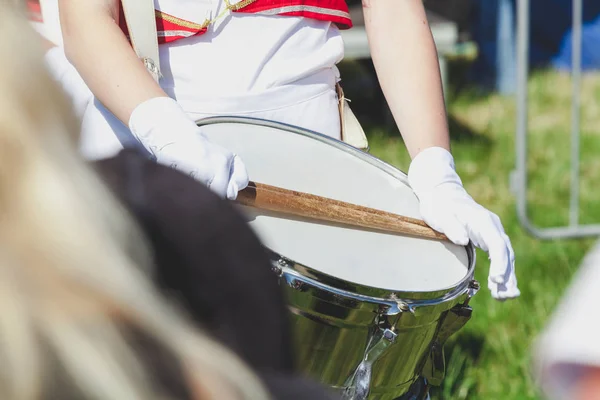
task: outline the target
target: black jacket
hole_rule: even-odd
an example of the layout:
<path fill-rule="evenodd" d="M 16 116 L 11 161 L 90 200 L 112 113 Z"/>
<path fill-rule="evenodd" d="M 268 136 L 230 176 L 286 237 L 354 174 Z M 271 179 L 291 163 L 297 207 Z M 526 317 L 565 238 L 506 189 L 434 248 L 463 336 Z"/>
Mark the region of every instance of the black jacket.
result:
<path fill-rule="evenodd" d="M 125 150 L 114 157 L 96 162 L 95 166 L 100 175 L 142 227 L 152 247 L 156 263 L 155 282 L 165 295 L 175 298 L 200 325 L 222 343 L 235 352 L 261 376 L 277 398 L 289 400 L 312 399 L 330 399 L 329 394 L 319 386 L 307 380 L 294 378 L 295 373 L 291 347 L 289 320 L 282 291 L 261 243 L 242 216 L 231 203 L 218 197 L 203 185 L 175 170 L 155 163 L 131 150 Z"/>

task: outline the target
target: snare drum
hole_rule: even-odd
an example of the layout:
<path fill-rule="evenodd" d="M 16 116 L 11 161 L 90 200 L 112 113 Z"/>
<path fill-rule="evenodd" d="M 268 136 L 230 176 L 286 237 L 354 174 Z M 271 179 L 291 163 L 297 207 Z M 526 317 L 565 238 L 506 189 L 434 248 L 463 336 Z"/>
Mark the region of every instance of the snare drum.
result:
<path fill-rule="evenodd" d="M 241 207 L 252 227 L 272 254 L 273 268 L 285 289 L 292 320 L 296 355 L 301 371 L 340 391 L 343 398 L 390 400 L 406 396 L 420 377 L 425 377 L 430 383 L 439 384 L 444 374 L 444 359 L 442 347 L 447 338 L 462 327 L 470 319 L 471 311 L 468 302 L 478 289 L 474 276 L 475 255 L 473 247 L 317 222 Z M 418 218 L 418 200 L 409 186 L 405 174 L 382 161 L 332 138 L 298 128 L 268 121 L 234 117 L 218 117 L 198 121 L 209 139 L 239 154 L 246 165 L 250 178 L 254 181 L 305 192 Z"/>

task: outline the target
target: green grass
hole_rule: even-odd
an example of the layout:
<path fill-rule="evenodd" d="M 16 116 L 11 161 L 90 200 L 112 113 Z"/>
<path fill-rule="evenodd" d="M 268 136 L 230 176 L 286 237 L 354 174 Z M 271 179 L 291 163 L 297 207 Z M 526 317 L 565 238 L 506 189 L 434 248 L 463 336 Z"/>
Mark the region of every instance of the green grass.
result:
<path fill-rule="evenodd" d="M 463 92 L 450 100 L 448 109 L 452 125 L 452 146 L 458 170 L 469 193 L 479 202 L 500 216 L 516 252 L 516 267 L 522 295 L 519 299 L 503 303 L 492 300 L 486 286 L 489 262 L 485 253 L 478 251 L 476 277 L 482 284 L 482 289 L 471 302 L 474 310 L 473 319 L 446 345 L 447 373 L 443 386 L 434 390 L 433 398 L 438 400 L 479 399 L 507 400 L 541 399 L 530 373 L 531 346 L 555 307 L 585 253 L 595 239 L 541 241 L 534 238 L 522 229 L 516 216 L 515 199 L 509 188 L 509 175 L 515 164 L 515 106 L 513 98 L 496 95 L 485 96 Z M 570 156 L 571 90 L 569 75 L 553 72 L 542 72 L 532 75 L 529 85 L 530 100 L 528 165 L 530 182 L 528 196 L 530 216 L 536 226 L 543 227 L 567 224 L 568 220 Z M 600 75 L 586 75 L 583 82 L 581 131 L 581 223 L 600 223 L 600 188 Z M 410 163 L 401 137 L 381 129 L 371 129 L 369 134 L 372 153 L 406 171 Z"/>

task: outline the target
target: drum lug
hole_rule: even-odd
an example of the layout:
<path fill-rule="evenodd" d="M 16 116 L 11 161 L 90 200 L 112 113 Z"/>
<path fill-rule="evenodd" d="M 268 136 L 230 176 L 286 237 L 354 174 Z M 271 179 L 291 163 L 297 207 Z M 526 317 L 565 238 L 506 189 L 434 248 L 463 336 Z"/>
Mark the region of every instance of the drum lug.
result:
<path fill-rule="evenodd" d="M 366 400 L 370 391 L 371 382 L 372 366 L 381 356 L 387 348 L 395 342 L 397 334 L 390 329 L 384 328 L 377 328 L 376 332 L 371 338 L 370 342 L 362 362 L 358 366 L 346 384 L 346 388 L 343 393 L 342 400 Z"/>
<path fill-rule="evenodd" d="M 464 304 L 464 305 L 468 305 L 470 299 L 475 296 L 475 295 L 480 289 L 480 284 L 476 279 L 475 281 L 474 279 L 470 281 L 468 288 L 467 295 L 468 297 Z"/>
<path fill-rule="evenodd" d="M 444 345 L 448 338 L 458 331 L 470 320 L 472 313 L 472 308 L 465 303 L 458 305 L 446 312 L 446 314 L 441 320 L 434 340 L 432 343 L 430 353 L 425 363 L 422 375 L 428 380 L 431 385 L 440 386 L 445 376 L 445 364 Z"/>
<path fill-rule="evenodd" d="M 279 258 L 276 263 L 272 263 L 271 268 L 272 266 L 272 270 L 276 275 L 276 276 L 280 278 L 283 274 L 283 268 L 284 268 L 288 267 L 288 263 L 285 259 L 281 258 Z"/>
<path fill-rule="evenodd" d="M 407 312 L 411 312 L 409 313 L 414 314 L 415 310 L 414 306 L 398 298 L 396 294 L 394 293 L 393 293 L 388 296 L 388 299 L 396 303 L 397 309 L 400 313 Z"/>

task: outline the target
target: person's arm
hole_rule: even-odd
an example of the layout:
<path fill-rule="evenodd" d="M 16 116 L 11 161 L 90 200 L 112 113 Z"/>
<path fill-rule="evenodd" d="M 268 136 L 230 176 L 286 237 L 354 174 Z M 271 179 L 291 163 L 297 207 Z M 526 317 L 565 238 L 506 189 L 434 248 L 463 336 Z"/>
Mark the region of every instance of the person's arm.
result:
<path fill-rule="evenodd" d="M 119 119 L 127 125 L 134 109 L 140 104 L 147 100 L 158 97 L 168 97 L 148 72 L 142 62 L 138 58 L 126 37 L 118 25 L 119 9 L 119 0 L 87 0 L 83 1 L 59 0 L 60 14 L 65 53 L 96 97 Z"/>
<path fill-rule="evenodd" d="M 236 198 L 238 191 L 245 187 L 249 179 L 244 165 L 240 158 L 228 150 L 209 142 L 201 133 L 198 127 L 177 102 L 166 94 L 146 69 L 119 26 L 119 0 L 59 0 L 60 14 L 65 53 L 93 94 L 101 103 L 129 128 L 131 132 L 158 162 L 185 172 L 204 184 L 223 197 Z"/>
<path fill-rule="evenodd" d="M 450 141 L 439 66 L 435 44 L 428 23 L 422 0 L 363 0 L 365 23 L 372 57 L 381 87 L 403 137 L 412 160 L 408 172 L 408 181 L 419 200 L 421 215 L 424 221 L 434 229 L 445 234 L 456 245 L 466 245 L 470 242 L 488 252 L 491 260 L 488 285 L 493 297 L 500 300 L 518 297 L 520 292 L 517 286 L 512 245 L 498 217 L 474 201 L 464 188 L 455 168 L 454 158 L 450 152 Z"/>
<path fill-rule="evenodd" d="M 450 150 L 448 126 L 436 48 L 423 6 L 422 0 L 363 0 L 365 24 L 370 46 L 372 60 L 376 69 L 380 85 L 405 142 L 412 159 L 423 149 L 434 146 Z"/>

